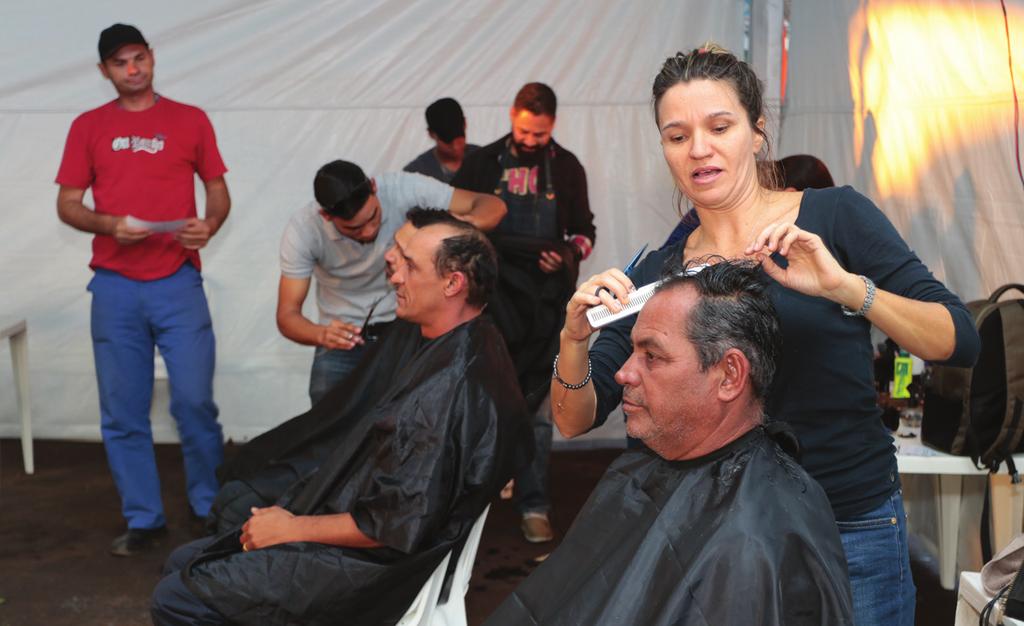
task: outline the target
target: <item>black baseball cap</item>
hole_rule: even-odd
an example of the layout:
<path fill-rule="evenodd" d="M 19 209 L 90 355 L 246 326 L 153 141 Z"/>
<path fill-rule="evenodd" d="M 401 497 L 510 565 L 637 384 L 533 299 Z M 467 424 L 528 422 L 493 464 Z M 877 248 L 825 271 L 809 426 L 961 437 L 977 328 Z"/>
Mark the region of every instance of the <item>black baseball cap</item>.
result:
<path fill-rule="evenodd" d="M 465 119 L 461 106 L 454 98 L 442 98 L 429 105 L 426 110 L 426 118 L 428 130 L 434 133 L 442 142 L 449 143 L 456 138 L 465 136 Z"/>
<path fill-rule="evenodd" d="M 149 47 L 148 43 L 145 39 L 140 31 L 134 26 L 118 23 L 116 23 L 101 32 L 98 45 L 98 51 L 101 62 L 105 60 L 117 52 L 122 46 L 133 44 L 137 44 Z"/>

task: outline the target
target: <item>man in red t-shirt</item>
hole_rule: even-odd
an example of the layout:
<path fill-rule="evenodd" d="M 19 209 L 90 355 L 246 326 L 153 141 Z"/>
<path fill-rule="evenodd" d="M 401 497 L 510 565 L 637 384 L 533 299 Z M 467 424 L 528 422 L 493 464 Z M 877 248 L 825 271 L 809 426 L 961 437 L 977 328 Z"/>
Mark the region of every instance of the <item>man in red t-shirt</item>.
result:
<path fill-rule="evenodd" d="M 111 553 L 124 557 L 153 547 L 166 530 L 149 420 L 153 381 L 154 344 L 167 363 L 172 413 L 177 423 L 186 467 L 188 496 L 193 516 L 205 517 L 219 486 L 214 473 L 223 458 L 223 439 L 212 394 L 215 350 L 211 321 L 201 280 L 199 251 L 219 229 L 229 213 L 230 199 L 212 126 L 203 110 L 159 96 L 152 87 L 154 55 L 141 33 L 133 26 L 116 24 L 102 31 L 99 42 L 100 71 L 116 88 L 118 99 L 80 115 L 71 125 L 56 182 L 60 185 L 56 209 L 61 220 L 77 229 L 94 234 L 90 267 L 96 272 L 88 288 L 93 295 L 91 325 L 101 408 L 101 429 L 111 471 L 120 494 L 128 531 L 114 540 Z M 205 218 L 197 217 L 194 180 L 198 173 L 206 192 Z M 91 187 L 95 210 L 84 205 L 84 194 Z"/>

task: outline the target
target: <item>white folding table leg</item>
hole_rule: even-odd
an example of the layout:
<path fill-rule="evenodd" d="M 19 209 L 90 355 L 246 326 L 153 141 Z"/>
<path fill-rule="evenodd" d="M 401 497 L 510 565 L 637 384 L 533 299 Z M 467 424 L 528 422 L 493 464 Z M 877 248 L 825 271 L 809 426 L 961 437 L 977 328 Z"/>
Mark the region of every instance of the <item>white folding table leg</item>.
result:
<path fill-rule="evenodd" d="M 27 345 L 27 330 L 10 336 L 11 356 L 16 388 L 16 397 L 21 419 L 21 438 L 24 467 L 27 474 L 34 474 L 33 445 L 31 423 L 28 362 Z"/>
<path fill-rule="evenodd" d="M 951 590 L 955 587 L 958 546 L 962 479 L 960 475 L 939 475 L 939 540 L 940 584 L 944 589 Z"/>
<path fill-rule="evenodd" d="M 982 552 L 981 537 L 982 533 L 981 520 L 986 491 L 988 487 L 988 475 L 984 474 L 962 475 L 961 497 L 958 535 L 959 543 L 957 551 L 956 566 L 952 580 L 954 583 L 959 580 L 959 573 L 963 571 L 979 571 L 984 563 Z"/>

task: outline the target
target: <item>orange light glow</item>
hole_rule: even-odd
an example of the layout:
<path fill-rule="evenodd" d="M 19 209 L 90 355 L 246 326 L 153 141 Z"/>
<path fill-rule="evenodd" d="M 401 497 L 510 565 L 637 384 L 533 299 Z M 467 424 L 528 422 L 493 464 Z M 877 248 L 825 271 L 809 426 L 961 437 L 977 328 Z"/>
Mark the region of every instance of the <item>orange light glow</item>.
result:
<path fill-rule="evenodd" d="M 854 107 L 854 138 L 858 167 L 865 156 L 870 159 L 879 195 L 888 196 L 914 194 L 921 175 L 939 153 L 955 151 L 998 132 L 1006 133 L 1013 121 L 1012 96 L 1003 13 L 998 3 L 875 1 L 865 2 L 851 20 L 848 33 L 850 81 Z M 1018 96 L 1024 98 L 1024 40 L 1013 40 L 1016 27 L 1023 25 L 1024 11 L 1010 5 L 1008 13 Z M 965 139 L 964 134 L 944 133 L 944 129 L 965 127 L 977 128 L 979 135 Z M 865 133 L 869 115 L 875 125 L 875 133 Z M 865 154 L 865 140 L 873 136 L 869 154 Z"/>

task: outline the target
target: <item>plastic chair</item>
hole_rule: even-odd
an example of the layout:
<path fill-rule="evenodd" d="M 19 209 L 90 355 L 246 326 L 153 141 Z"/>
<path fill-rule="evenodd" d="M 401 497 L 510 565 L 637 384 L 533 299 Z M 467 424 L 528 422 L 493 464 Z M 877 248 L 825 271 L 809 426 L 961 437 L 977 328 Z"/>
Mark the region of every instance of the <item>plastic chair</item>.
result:
<path fill-rule="evenodd" d="M 431 626 L 467 626 L 468 622 L 465 607 L 465 596 L 468 590 L 473 567 L 490 505 L 489 504 L 475 522 L 467 538 L 453 574 L 452 583 L 447 601 L 438 605 L 431 622 Z"/>
<path fill-rule="evenodd" d="M 421 589 L 403 617 L 397 622 L 397 626 L 429 626 L 435 613 L 439 596 L 444 582 L 445 576 L 451 556 L 450 551 L 440 563 Z"/>

